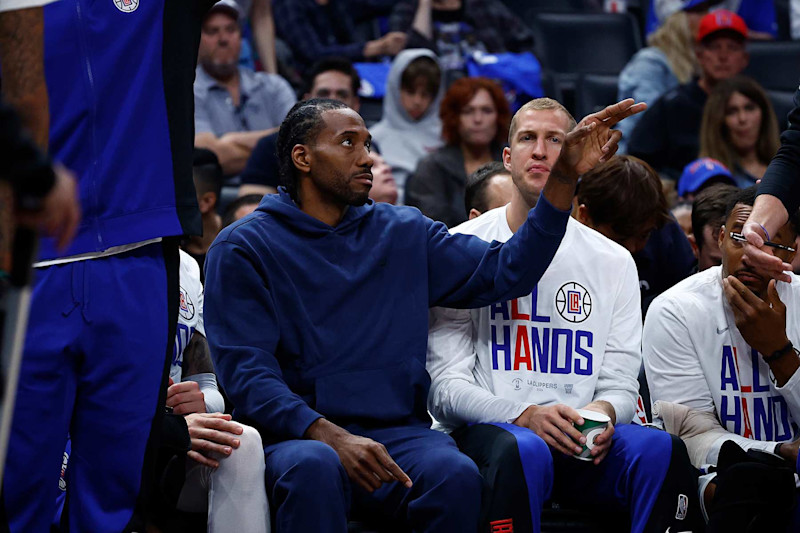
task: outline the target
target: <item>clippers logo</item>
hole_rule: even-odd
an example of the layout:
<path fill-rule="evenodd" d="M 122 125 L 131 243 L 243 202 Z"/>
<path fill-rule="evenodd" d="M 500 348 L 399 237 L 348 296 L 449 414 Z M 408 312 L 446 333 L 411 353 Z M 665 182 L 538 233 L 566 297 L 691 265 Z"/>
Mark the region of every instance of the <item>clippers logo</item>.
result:
<path fill-rule="evenodd" d="M 130 13 L 136 10 L 139 6 L 140 0 L 113 0 L 114 3 L 118 10 L 126 13 Z"/>
<path fill-rule="evenodd" d="M 490 522 L 490 528 L 491 533 L 513 533 L 513 519 L 503 519 Z"/>
<path fill-rule="evenodd" d="M 514 390 L 521 390 L 521 388 L 522 380 L 519 378 L 515 378 L 512 382 L 514 386 Z"/>
<path fill-rule="evenodd" d="M 179 312 L 182 318 L 186 320 L 192 320 L 195 315 L 195 307 L 193 303 L 186 290 L 182 286 L 180 288 Z"/>
<path fill-rule="evenodd" d="M 63 455 L 62 465 L 61 472 L 58 484 L 61 491 L 65 492 L 67 487 L 66 478 L 66 473 L 68 465 L 69 458 L 69 454 L 66 450 Z"/>
<path fill-rule="evenodd" d="M 587 290 L 580 284 L 574 282 L 570 282 L 565 284 L 557 291 L 555 300 L 556 308 L 561 317 L 570 322 L 575 323 L 580 323 L 587 319 L 591 313 L 592 305 L 591 297 Z"/>

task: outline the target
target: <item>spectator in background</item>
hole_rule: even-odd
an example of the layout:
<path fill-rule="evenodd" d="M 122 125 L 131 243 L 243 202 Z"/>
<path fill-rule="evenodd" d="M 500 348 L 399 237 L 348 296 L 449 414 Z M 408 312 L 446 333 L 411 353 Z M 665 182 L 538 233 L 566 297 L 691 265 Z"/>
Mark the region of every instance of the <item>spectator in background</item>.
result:
<path fill-rule="evenodd" d="M 513 14 L 501 0 L 401 0 L 396 5 L 389 20 L 392 31 L 408 32 L 408 48 L 428 48 L 436 52 L 445 71 L 463 70 L 465 56 L 474 51 L 493 53 L 533 51 L 533 35 L 521 19 L 520 14 Z"/>
<path fill-rule="evenodd" d="M 628 153 L 647 161 L 663 175 L 674 180 L 678 177 L 684 166 L 696 158 L 699 150 L 699 136 L 703 110 L 709 93 L 720 82 L 742 72 L 748 63 L 749 56 L 746 50 L 747 28 L 740 16 L 725 10 L 719 10 L 708 14 L 701 19 L 696 39 L 696 55 L 701 71 L 700 77 L 666 92 L 644 115 L 634 129 L 628 144 Z"/>
<path fill-rule="evenodd" d="M 276 53 L 276 44 L 274 18 L 272 8 L 272 0 L 234 0 L 239 8 L 242 25 L 248 24 L 252 33 L 253 44 L 262 68 L 266 73 L 278 74 L 278 63 Z M 252 52 L 248 56 L 248 63 L 253 63 Z M 246 41 L 242 44 L 244 50 Z M 241 55 L 245 55 L 244 51 Z"/>
<path fill-rule="evenodd" d="M 511 199 L 514 185 L 511 179 L 511 175 L 502 162 L 493 161 L 480 167 L 468 177 L 465 193 L 465 209 L 470 220 L 479 216 L 485 212 L 507 204 Z"/>
<path fill-rule="evenodd" d="M 396 205 L 398 198 L 398 190 L 391 167 L 387 164 L 385 160 L 379 153 L 373 151 L 369 154 L 373 162 L 372 171 L 373 178 L 372 185 L 369 194 L 369 198 L 376 202 L 381 202 Z"/>
<path fill-rule="evenodd" d="M 392 31 L 378 39 L 369 41 L 357 40 L 354 19 L 345 0 L 274 0 L 275 19 L 280 22 L 277 28 L 279 36 L 291 47 L 295 59 L 302 70 L 322 58 L 329 56 L 340 56 L 355 61 L 384 56 L 394 56 L 406 47 L 407 36 L 403 32 Z"/>
<path fill-rule="evenodd" d="M 752 40 L 770 40 L 776 38 L 778 33 L 777 18 L 775 7 L 773 0 L 649 0 L 648 19 L 646 23 L 646 31 L 649 36 L 674 10 L 681 8 L 707 12 L 712 9 L 725 9 L 738 14 L 745 22 L 748 28 L 748 38 Z"/>
<path fill-rule="evenodd" d="M 681 228 L 688 239 L 692 230 L 691 220 L 692 204 L 684 201 L 674 206 L 670 211 L 672 216 Z"/>
<path fill-rule="evenodd" d="M 344 58 L 331 57 L 320 60 L 308 72 L 303 99 L 316 98 L 329 98 L 343 102 L 355 111 L 359 111 L 360 103 L 358 92 L 361 82 L 359 74 L 348 59 Z M 262 195 L 276 192 L 279 184 L 277 155 L 276 150 L 277 130 L 259 140 L 248 160 L 245 168 L 241 175 L 241 184 L 239 188 L 239 196 L 254 194 Z"/>
<path fill-rule="evenodd" d="M 440 116 L 442 120 L 442 136 L 446 145 L 422 159 L 407 185 L 405 203 L 419 208 L 425 215 L 445 223 L 450 228 L 466 220 L 463 205 L 467 177 L 485 163 L 501 160 L 503 147 L 511 116 L 510 109 L 502 90 L 496 83 L 486 78 L 462 78 L 453 83 L 443 98 L 440 108 Z"/>
<path fill-rule="evenodd" d="M 704 109 L 700 134 L 700 156 L 717 159 L 730 170 L 737 185 L 743 189 L 754 184 L 762 178 L 770 161 L 777 152 L 780 145 L 777 120 L 770 101 L 763 89 L 756 81 L 745 76 L 735 76 L 718 84 L 710 94 Z"/>
<path fill-rule="evenodd" d="M 263 196 L 264 195 L 253 194 L 241 196 L 228 204 L 222 217 L 222 227 L 224 228 L 253 212 L 258 206 Z"/>
<path fill-rule="evenodd" d="M 737 185 L 730 172 L 723 164 L 716 160 L 711 158 L 701 158 L 687 165 L 684 169 L 679 180 L 677 190 L 679 197 L 688 202 L 692 202 L 697 194 L 704 189 L 715 184 L 722 183 L 733 185 Z"/>
<path fill-rule="evenodd" d="M 721 253 L 719 245 L 719 239 L 721 227 L 724 223 L 726 207 L 739 190 L 733 185 L 719 183 L 702 190 L 693 201 L 691 215 L 691 224 L 692 230 L 689 240 L 697 258 L 697 270 L 702 271 L 713 266 L 721 265 Z"/>
<path fill-rule="evenodd" d="M 371 128 L 373 139 L 381 148 L 381 153 L 391 167 L 402 199 L 408 176 L 414 172 L 419 161 L 442 145 L 442 125 L 439 116 L 439 108 L 443 93 L 442 72 L 435 54 L 426 49 L 416 49 L 402 51 L 393 61 L 386 86 L 386 94 L 383 100 L 383 112 L 381 121 Z"/>
<path fill-rule="evenodd" d="M 190 236 L 182 245 L 183 250 L 191 256 L 200 265 L 200 277 L 202 282 L 204 278 L 203 268 L 206 253 L 222 227 L 221 218 L 217 211 L 221 192 L 223 178 L 222 170 L 216 157 L 210 150 L 200 149 L 195 149 L 193 160 L 193 180 L 195 185 L 197 200 L 201 215 L 202 225 L 202 236 Z"/>
<path fill-rule="evenodd" d="M 694 45 L 694 36 L 689 23 L 689 17 L 685 11 L 679 10 L 672 14 L 660 28 L 648 37 L 648 46 L 638 51 L 631 59 L 620 74 L 618 85 L 618 99 L 633 97 L 637 102 L 644 102 L 651 106 L 665 92 L 682 84 L 688 83 L 695 74 L 697 67 Z M 623 137 L 620 143 L 620 149 L 626 152 L 627 140 L 639 120 L 640 114 L 620 123 L 619 130 L 623 132 Z"/>
<path fill-rule="evenodd" d="M 296 101 L 296 97 L 290 85 L 278 75 L 256 72 L 238 65 L 242 37 L 238 19 L 239 9 L 229 0 L 222 0 L 214 5 L 205 17 L 202 28 L 194 90 L 195 108 L 195 147 L 208 149 L 215 153 L 226 176 L 234 176 L 242 171 L 256 143 L 264 136 L 276 130 L 288 111 Z"/>

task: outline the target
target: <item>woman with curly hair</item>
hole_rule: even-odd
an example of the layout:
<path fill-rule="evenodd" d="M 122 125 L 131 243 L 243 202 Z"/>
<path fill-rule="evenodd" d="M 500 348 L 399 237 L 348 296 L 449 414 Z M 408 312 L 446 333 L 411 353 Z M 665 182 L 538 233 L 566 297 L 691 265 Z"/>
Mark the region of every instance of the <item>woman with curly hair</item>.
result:
<path fill-rule="evenodd" d="M 700 135 L 700 157 L 710 157 L 718 160 L 730 170 L 738 186 L 744 188 L 754 184 L 756 180 L 762 178 L 770 161 L 779 148 L 779 129 L 772 105 L 762 87 L 754 80 L 745 76 L 736 76 L 718 84 L 710 94 L 704 109 Z"/>
<path fill-rule="evenodd" d="M 409 178 L 406 187 L 406 204 L 417 207 L 427 216 L 452 227 L 466 220 L 464 209 L 464 195 L 467 176 L 489 161 L 502 161 L 502 151 L 510 122 L 511 112 L 502 90 L 496 83 L 486 78 L 460 78 L 450 86 L 441 103 L 442 137 L 446 144 L 420 161 L 413 176 Z"/>

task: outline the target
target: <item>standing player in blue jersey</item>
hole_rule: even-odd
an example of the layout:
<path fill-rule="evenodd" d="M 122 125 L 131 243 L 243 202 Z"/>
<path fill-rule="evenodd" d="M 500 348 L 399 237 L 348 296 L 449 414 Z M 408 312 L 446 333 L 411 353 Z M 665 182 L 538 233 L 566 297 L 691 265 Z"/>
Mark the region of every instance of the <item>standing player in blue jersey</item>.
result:
<path fill-rule="evenodd" d="M 205 0 L 62 0 L 44 7 L 45 65 L 50 111 L 50 154 L 77 174 L 83 221 L 71 246 L 58 250 L 50 239 L 43 239 L 36 270 L 31 309 L 3 488 L 3 502 L 10 531 L 46 531 L 55 510 L 55 490 L 68 431 L 72 440 L 65 519 L 72 531 L 119 531 L 145 528 L 134 511 L 142 488 L 148 483 L 147 440 L 165 403 L 166 384 L 178 312 L 178 236 L 200 231 L 191 167 L 193 110 L 192 88 L 201 20 L 211 3 Z"/>
<path fill-rule="evenodd" d="M 552 262 L 531 294 L 474 310 L 435 308 L 431 313 L 427 366 L 432 381 L 427 405 L 435 418 L 453 437 L 461 450 L 475 461 L 487 482 L 482 515 L 482 531 L 539 532 L 542 504 L 552 498 L 567 506 L 629 512 L 632 532 L 675 530 L 688 531 L 699 514 L 695 483 L 682 442 L 663 432 L 630 424 L 635 412 L 640 364 L 641 318 L 638 278 L 633 258 L 626 249 L 574 219 L 570 219 L 562 242 Z M 503 160 L 514 182 L 510 204 L 491 210 L 451 230 L 453 234 L 475 235 L 487 241 L 507 242 L 518 232 L 527 212 L 541 201 L 541 192 L 556 177 L 552 170 L 576 121 L 560 103 L 544 97 L 525 104 L 513 118 Z M 630 182 L 631 195 L 657 214 L 660 209 L 642 165 L 616 157 L 588 172 L 601 172 L 621 164 L 620 178 Z M 589 463 L 572 457 L 587 440 L 572 424 L 584 424 L 578 408 L 606 414 L 612 422 L 594 442 Z"/>
<path fill-rule="evenodd" d="M 477 529 L 481 481 L 475 464 L 459 452 L 450 437 L 431 430 L 426 408 L 429 379 L 425 367 L 428 308 L 433 305 L 482 306 L 530 292 L 557 249 L 564 232 L 578 175 L 615 153 L 619 133 L 610 129 L 616 122 L 645 108 L 629 99 L 591 116 L 565 139 L 565 147 L 536 208 L 527 213 L 515 238 L 500 247 L 473 237 L 449 234 L 445 226 L 422 216 L 417 209 L 368 202 L 372 181 L 369 133 L 361 117 L 339 101 L 312 99 L 295 105 L 280 128 L 277 147 L 286 189 L 265 197 L 257 210 L 221 232 L 207 255 L 205 325 L 219 378 L 236 407 L 235 416 L 260 430 L 265 442 L 267 487 L 275 513 L 275 531 L 346 532 L 348 509 L 384 515 L 417 531 L 466 533 Z"/>

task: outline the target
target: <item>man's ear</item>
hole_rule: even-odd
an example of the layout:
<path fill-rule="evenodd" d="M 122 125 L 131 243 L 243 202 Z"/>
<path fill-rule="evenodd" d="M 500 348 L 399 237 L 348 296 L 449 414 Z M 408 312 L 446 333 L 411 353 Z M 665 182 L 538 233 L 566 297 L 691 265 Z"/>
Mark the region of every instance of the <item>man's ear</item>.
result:
<path fill-rule="evenodd" d="M 292 148 L 291 157 L 293 164 L 300 172 L 309 173 L 311 168 L 311 154 L 306 145 L 298 144 Z"/>
<path fill-rule="evenodd" d="M 694 234 L 689 234 L 687 237 L 695 257 L 698 258 L 699 254 L 699 249 Z"/>
<path fill-rule="evenodd" d="M 471 208 L 468 215 L 468 219 L 471 220 L 475 218 L 476 218 L 482 214 L 481 212 L 474 208 Z"/>
<path fill-rule="evenodd" d="M 198 206 L 200 211 L 203 215 L 211 211 L 215 208 L 217 201 L 217 195 L 213 192 L 209 191 L 202 194 L 198 199 Z"/>
<path fill-rule="evenodd" d="M 360 112 L 360 99 L 357 95 L 356 97 L 355 95 L 352 109 L 358 113 Z"/>
<path fill-rule="evenodd" d="M 722 249 L 724 239 L 724 237 L 727 231 L 725 226 L 724 224 L 720 227 L 720 231 L 717 239 L 718 245 L 720 248 L 721 251 Z"/>
<path fill-rule="evenodd" d="M 502 154 L 502 161 L 505 168 L 508 172 L 511 172 L 511 147 L 504 147 Z"/>
<path fill-rule="evenodd" d="M 595 227 L 589 215 L 588 208 L 583 204 L 578 204 L 576 212 L 576 219 L 583 224 L 591 228 Z"/>

